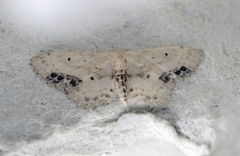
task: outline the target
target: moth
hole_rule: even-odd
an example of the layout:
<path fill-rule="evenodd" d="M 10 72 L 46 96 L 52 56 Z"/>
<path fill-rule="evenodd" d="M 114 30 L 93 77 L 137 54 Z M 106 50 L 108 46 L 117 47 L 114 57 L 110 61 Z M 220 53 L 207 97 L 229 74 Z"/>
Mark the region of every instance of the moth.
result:
<path fill-rule="evenodd" d="M 165 47 L 148 49 L 132 50 L 125 51 L 119 50 L 104 52 L 49 52 L 41 53 L 30 60 L 30 64 L 37 76 L 50 86 L 55 88 L 65 93 L 69 99 L 73 100 L 77 105 L 86 108 L 92 108 L 101 105 L 111 104 L 113 101 L 120 100 L 125 107 L 142 105 L 150 107 L 162 106 L 171 93 L 171 91 L 178 80 L 188 77 L 197 67 L 201 62 L 203 55 L 202 50 L 175 46 L 170 47 Z"/>

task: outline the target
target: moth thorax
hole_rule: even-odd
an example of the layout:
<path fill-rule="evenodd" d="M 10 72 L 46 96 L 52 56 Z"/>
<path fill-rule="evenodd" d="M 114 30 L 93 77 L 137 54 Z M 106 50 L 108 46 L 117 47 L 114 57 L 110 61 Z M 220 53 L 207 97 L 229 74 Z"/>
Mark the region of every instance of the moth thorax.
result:
<path fill-rule="evenodd" d="M 115 60 L 114 66 L 115 70 L 126 70 L 127 68 L 126 60 L 124 59 L 119 59 Z"/>

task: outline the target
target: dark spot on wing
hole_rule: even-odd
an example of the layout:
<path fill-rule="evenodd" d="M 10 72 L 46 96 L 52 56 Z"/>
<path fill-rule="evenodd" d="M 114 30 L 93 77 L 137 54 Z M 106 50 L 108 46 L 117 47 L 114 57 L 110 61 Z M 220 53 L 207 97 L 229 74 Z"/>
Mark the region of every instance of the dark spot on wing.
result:
<path fill-rule="evenodd" d="M 70 83 L 72 86 L 76 86 L 78 84 L 76 80 L 72 79 L 70 82 Z"/>
<path fill-rule="evenodd" d="M 157 100 L 157 96 L 155 94 L 153 97 L 154 100 Z"/>
<path fill-rule="evenodd" d="M 57 77 L 57 80 L 61 81 L 63 78 L 64 80 L 64 76 L 60 75 Z"/>
<path fill-rule="evenodd" d="M 133 90 L 133 88 L 130 88 L 130 92 L 134 91 Z"/>
<path fill-rule="evenodd" d="M 57 76 L 58 74 L 53 72 L 54 73 L 52 73 L 49 75 L 53 78 Z"/>
<path fill-rule="evenodd" d="M 151 98 L 148 94 L 146 97 L 149 101 Z"/>
<path fill-rule="evenodd" d="M 85 97 L 84 99 L 87 103 L 90 99 L 88 97 Z"/>
<path fill-rule="evenodd" d="M 166 83 L 171 80 L 171 79 L 168 74 L 164 73 L 163 75 L 159 77 L 159 79 Z"/>
<path fill-rule="evenodd" d="M 165 77 L 166 81 L 170 81 L 170 77 L 168 76 Z"/>
<path fill-rule="evenodd" d="M 94 80 L 94 77 L 90 77 L 91 80 Z"/>
<path fill-rule="evenodd" d="M 72 59 L 69 57 L 68 60 L 69 61 Z"/>
<path fill-rule="evenodd" d="M 96 101 L 98 98 L 96 95 L 93 99 L 93 101 Z"/>
<path fill-rule="evenodd" d="M 46 79 L 51 81 L 53 78 L 51 76 L 47 76 Z"/>
<path fill-rule="evenodd" d="M 182 71 L 186 71 L 188 69 L 184 66 L 183 66 L 179 69 Z"/>
<path fill-rule="evenodd" d="M 113 92 L 113 89 L 110 89 L 111 92 Z"/>
<path fill-rule="evenodd" d="M 180 70 L 177 70 L 174 72 L 176 75 L 180 75 L 181 73 L 181 71 Z"/>
<path fill-rule="evenodd" d="M 147 79 L 151 76 L 148 74 L 147 77 Z"/>
<path fill-rule="evenodd" d="M 165 56 L 168 56 L 168 53 L 165 53 Z"/>
<path fill-rule="evenodd" d="M 123 92 L 126 93 L 126 89 L 124 88 L 123 87 Z"/>

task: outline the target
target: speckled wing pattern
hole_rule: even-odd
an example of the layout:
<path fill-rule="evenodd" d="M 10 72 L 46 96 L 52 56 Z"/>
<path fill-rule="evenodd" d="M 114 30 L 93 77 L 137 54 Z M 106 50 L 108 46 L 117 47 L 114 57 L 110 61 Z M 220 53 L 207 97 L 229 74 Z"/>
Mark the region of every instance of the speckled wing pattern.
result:
<path fill-rule="evenodd" d="M 176 47 L 166 47 L 150 49 L 124 51 L 96 52 L 51 52 L 43 53 L 31 59 L 30 64 L 36 74 L 50 86 L 62 91 L 67 94 L 67 97 L 77 103 L 77 105 L 86 108 L 90 108 L 111 103 L 114 101 L 118 100 L 122 101 L 125 106 L 137 107 L 139 105 L 150 106 L 161 106 L 170 95 L 171 91 L 178 79 L 182 79 L 190 75 L 196 68 L 200 64 L 203 53 L 201 50 L 181 47 L 174 46 Z"/>
<path fill-rule="evenodd" d="M 67 94 L 67 97 L 75 102 L 80 106 L 85 107 L 94 107 L 98 105 L 110 103 L 115 99 L 117 95 L 112 88 L 115 87 L 111 83 L 112 79 L 111 77 L 113 70 L 112 61 L 108 53 L 86 52 L 47 52 L 32 58 L 30 64 L 37 75 L 41 79 L 47 83 L 51 87 L 57 88 Z"/>
<path fill-rule="evenodd" d="M 129 55 L 128 71 L 128 75 L 130 75 L 129 82 L 130 86 L 131 86 L 129 94 L 128 99 L 129 106 L 134 107 L 140 107 L 136 105 L 143 105 L 153 107 L 161 107 L 165 102 L 170 95 L 172 90 L 174 86 L 178 80 L 182 80 L 190 75 L 202 61 L 203 55 L 202 50 L 180 47 L 166 47 L 133 51 L 129 51 L 127 54 Z"/>

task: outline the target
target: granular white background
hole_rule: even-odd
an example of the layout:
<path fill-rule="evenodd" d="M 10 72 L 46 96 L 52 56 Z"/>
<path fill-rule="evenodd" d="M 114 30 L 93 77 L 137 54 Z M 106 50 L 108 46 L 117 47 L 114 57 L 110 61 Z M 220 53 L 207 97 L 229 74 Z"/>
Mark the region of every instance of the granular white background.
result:
<path fill-rule="evenodd" d="M 78 0 L 0 0 L 0 155 L 14 156 L 29 155 L 112 155 L 143 156 L 147 155 L 190 156 L 210 155 L 215 156 L 240 156 L 240 4 L 240 0 L 130 0 Z M 182 82 L 177 84 L 173 91 L 172 95 L 166 103 L 167 107 L 156 112 L 131 113 L 123 114 L 123 108 L 120 102 L 92 110 L 80 109 L 62 93 L 48 86 L 36 78 L 28 63 L 33 56 L 49 50 L 58 51 L 98 51 L 140 49 L 175 45 L 202 49 L 205 55 L 202 63 L 191 77 Z"/>

